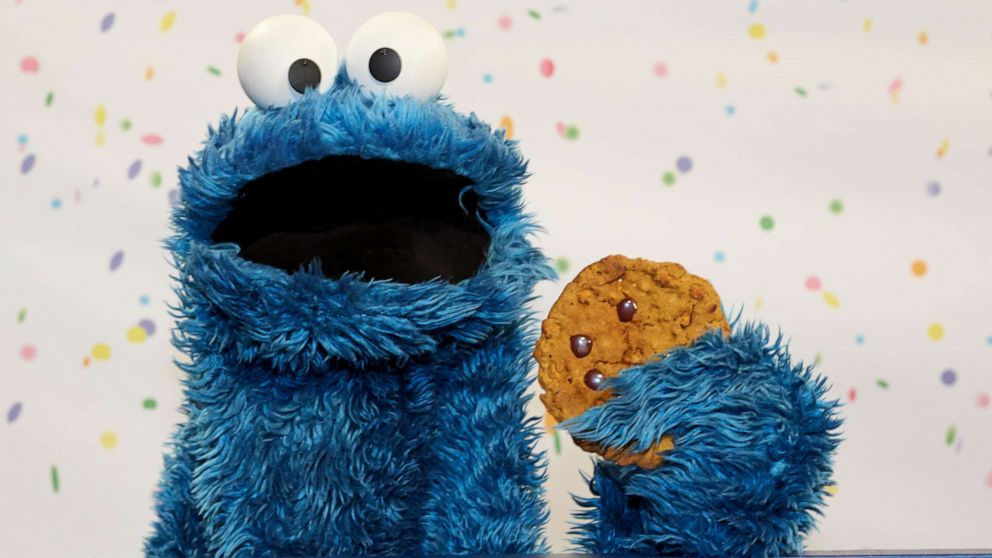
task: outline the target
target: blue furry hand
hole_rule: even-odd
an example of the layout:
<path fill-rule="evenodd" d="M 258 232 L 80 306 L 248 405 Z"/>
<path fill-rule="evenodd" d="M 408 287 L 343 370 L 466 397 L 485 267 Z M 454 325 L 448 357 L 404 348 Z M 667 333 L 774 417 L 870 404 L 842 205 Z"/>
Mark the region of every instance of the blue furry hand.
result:
<path fill-rule="evenodd" d="M 814 514 L 819 514 L 832 471 L 831 457 L 839 442 L 838 402 L 826 399 L 826 381 L 801 364 L 793 365 L 781 337 L 771 341 L 767 325 L 748 324 L 735 328 L 729 339 L 714 330 L 689 347 L 676 349 L 662 357 L 629 369 L 606 383 L 614 397 L 560 426 L 579 440 L 635 453 L 647 452 L 666 435 L 674 438 L 674 448 L 664 453 L 662 465 L 654 470 L 599 461 L 590 485 L 594 498 L 577 498 L 583 522 L 573 530 L 577 543 L 590 552 L 710 556 L 769 556 L 790 554 L 802 550 L 802 537 L 814 527 Z"/>

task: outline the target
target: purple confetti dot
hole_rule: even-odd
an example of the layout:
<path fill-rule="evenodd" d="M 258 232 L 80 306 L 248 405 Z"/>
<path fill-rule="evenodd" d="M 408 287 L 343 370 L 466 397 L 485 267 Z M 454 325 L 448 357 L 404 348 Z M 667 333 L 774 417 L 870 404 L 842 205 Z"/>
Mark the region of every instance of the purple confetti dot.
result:
<path fill-rule="evenodd" d="M 936 181 L 930 181 L 927 185 L 927 190 L 928 194 L 932 196 L 936 196 L 940 194 L 942 188 L 940 183 Z"/>
<path fill-rule="evenodd" d="M 155 333 L 156 327 L 153 321 L 149 319 L 143 319 L 139 321 L 138 326 L 145 330 L 146 334 L 150 337 Z"/>
<path fill-rule="evenodd" d="M 9 409 L 7 413 L 7 423 L 13 423 L 17 420 L 21 413 L 22 409 L 22 402 L 15 402 Z"/>
<path fill-rule="evenodd" d="M 168 191 L 168 199 L 170 206 L 174 207 L 178 205 L 179 197 L 179 190 L 174 188 Z"/>
<path fill-rule="evenodd" d="M 101 32 L 107 32 L 113 25 L 115 17 L 114 13 L 110 12 L 105 15 L 101 21 L 100 28 Z"/>
<path fill-rule="evenodd" d="M 956 381 L 956 372 L 952 369 L 947 369 L 942 372 L 941 377 L 942 383 L 949 386 L 953 385 Z"/>
<path fill-rule="evenodd" d="M 132 162 L 128 169 L 127 173 L 128 179 L 134 179 L 139 173 L 141 169 L 142 164 L 140 159 Z"/>
<path fill-rule="evenodd" d="M 27 155 L 22 161 L 21 165 L 20 170 L 22 174 L 26 174 L 31 171 L 35 163 L 36 158 L 33 153 Z"/>
<path fill-rule="evenodd" d="M 124 257 L 124 253 L 122 250 L 118 250 L 118 251 L 114 253 L 110 261 L 109 266 L 110 271 L 114 271 L 119 268 L 123 261 Z"/>
<path fill-rule="evenodd" d="M 693 164 L 691 159 L 685 156 L 677 158 L 676 167 L 678 171 L 684 174 L 688 172 L 693 168 Z"/>

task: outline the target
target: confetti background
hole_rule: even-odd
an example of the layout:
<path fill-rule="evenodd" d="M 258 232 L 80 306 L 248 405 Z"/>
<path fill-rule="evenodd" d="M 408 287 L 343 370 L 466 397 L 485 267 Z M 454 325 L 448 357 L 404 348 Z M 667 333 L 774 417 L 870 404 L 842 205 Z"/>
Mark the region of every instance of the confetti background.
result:
<path fill-rule="evenodd" d="M 390 7 L 418 11 L 445 35 L 451 58 L 446 94 L 457 107 L 508 130 L 533 162 L 526 197 L 548 232 L 540 240 L 567 281 L 583 266 L 611 252 L 677 262 L 712 280 L 727 305 L 784 329 L 798 358 L 817 362 L 846 406 L 845 442 L 838 457 L 835 494 L 810 548 L 992 547 L 992 296 L 992 114 L 992 5 L 986 1 L 769 1 L 584 3 L 431 1 L 346 3 L 315 0 L 257 2 L 5 0 L 0 8 L 0 93 L 6 110 L 0 121 L 0 248 L 4 264 L 0 286 L 0 554 L 7 556 L 137 556 L 152 517 L 150 504 L 165 441 L 177 422 L 180 388 L 169 342 L 170 269 L 161 244 L 176 186 L 176 170 L 221 114 L 248 103 L 234 74 L 238 42 L 256 21 L 279 12 L 307 13 L 329 28 L 343 53 L 351 32 L 366 18 Z M 544 441 L 550 457 L 551 540 L 563 551 L 572 493 L 585 493 L 580 475 L 591 463 L 569 440 L 550 430 Z M 538 310 L 544 314 L 563 286 L 542 283 Z"/>

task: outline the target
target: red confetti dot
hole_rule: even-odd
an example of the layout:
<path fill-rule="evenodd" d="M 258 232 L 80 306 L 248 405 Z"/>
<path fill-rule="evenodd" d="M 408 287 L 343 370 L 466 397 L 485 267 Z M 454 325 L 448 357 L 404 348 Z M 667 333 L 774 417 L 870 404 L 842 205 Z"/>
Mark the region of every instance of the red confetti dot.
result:
<path fill-rule="evenodd" d="M 541 61 L 540 66 L 540 72 L 542 76 L 547 77 L 551 77 L 555 70 L 555 66 L 553 61 L 549 58 L 546 58 Z"/>
<path fill-rule="evenodd" d="M 21 70 L 26 73 L 35 73 L 39 71 L 40 65 L 37 59 L 31 56 L 29 56 L 22 59 L 20 63 Z"/>
<path fill-rule="evenodd" d="M 157 134 L 146 134 L 141 137 L 141 141 L 147 145 L 160 145 L 163 141 L 162 137 Z"/>
<path fill-rule="evenodd" d="M 822 285 L 821 286 L 821 281 L 818 277 L 814 276 L 808 276 L 805 282 L 805 285 L 808 290 L 815 291 L 820 289 Z"/>
<path fill-rule="evenodd" d="M 509 15 L 504 15 L 499 18 L 497 22 L 500 29 L 506 31 L 510 30 L 512 27 L 512 19 Z"/>
<path fill-rule="evenodd" d="M 855 402 L 857 398 L 857 392 L 855 388 L 850 388 L 848 391 L 848 400 L 851 402 Z"/>
<path fill-rule="evenodd" d="M 235 35 L 234 40 L 235 38 L 236 43 L 242 43 L 245 37 L 245 33 L 243 32 L 237 32 Z"/>
<path fill-rule="evenodd" d="M 654 74 L 658 77 L 664 77 L 668 75 L 669 69 L 667 65 L 663 62 L 659 62 L 654 65 L 653 71 L 654 69 Z"/>
<path fill-rule="evenodd" d="M 979 407 L 984 408 L 988 407 L 990 403 L 990 395 L 983 393 L 978 395 L 977 399 L 977 403 Z"/>
<path fill-rule="evenodd" d="M 36 356 L 37 350 L 32 344 L 26 344 L 21 347 L 20 351 L 20 355 L 23 360 L 28 361 L 33 360 Z"/>

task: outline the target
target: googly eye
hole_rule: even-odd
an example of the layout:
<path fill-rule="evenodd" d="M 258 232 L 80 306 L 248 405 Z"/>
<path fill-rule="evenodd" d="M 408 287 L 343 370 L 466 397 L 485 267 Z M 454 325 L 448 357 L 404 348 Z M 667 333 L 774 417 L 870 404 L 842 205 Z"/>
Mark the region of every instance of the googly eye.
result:
<path fill-rule="evenodd" d="M 347 47 L 346 65 L 349 76 L 358 83 L 374 93 L 400 97 L 409 96 L 422 100 L 428 100 L 439 93 L 447 74 L 447 53 L 442 37 L 430 23 L 421 17 L 406 12 L 387 12 L 369 19 L 356 30 Z"/>
<path fill-rule="evenodd" d="M 239 50 L 237 65 L 239 80 L 247 96 L 260 108 L 282 107 L 300 98 L 309 87 L 325 93 L 331 86 L 338 68 L 338 51 L 334 40 L 322 26 L 308 18 L 296 15 L 278 15 L 263 20 L 250 30 L 245 37 Z"/>

